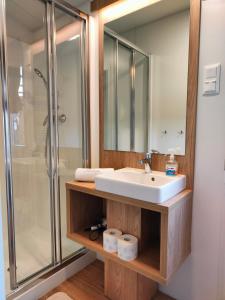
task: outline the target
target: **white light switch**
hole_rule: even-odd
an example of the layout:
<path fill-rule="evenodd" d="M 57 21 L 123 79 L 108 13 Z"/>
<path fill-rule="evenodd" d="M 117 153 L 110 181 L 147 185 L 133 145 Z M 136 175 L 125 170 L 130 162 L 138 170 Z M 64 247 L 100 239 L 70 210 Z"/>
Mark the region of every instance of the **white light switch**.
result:
<path fill-rule="evenodd" d="M 217 75 L 217 68 L 214 64 L 213 66 L 206 66 L 205 69 L 205 78 L 215 78 Z"/>
<path fill-rule="evenodd" d="M 204 72 L 203 91 L 203 95 L 212 95 L 219 94 L 220 90 L 220 80 L 221 64 L 219 63 L 217 64 L 205 66 Z"/>
<path fill-rule="evenodd" d="M 216 81 L 214 80 L 212 81 L 208 80 L 210 81 L 205 81 L 204 84 L 204 93 L 207 94 L 205 93 L 210 94 L 215 93 L 216 89 Z"/>

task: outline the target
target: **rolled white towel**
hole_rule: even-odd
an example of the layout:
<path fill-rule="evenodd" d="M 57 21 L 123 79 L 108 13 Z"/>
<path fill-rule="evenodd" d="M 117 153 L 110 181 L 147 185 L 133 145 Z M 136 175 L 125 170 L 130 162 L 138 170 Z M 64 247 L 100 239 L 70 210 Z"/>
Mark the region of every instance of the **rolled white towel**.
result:
<path fill-rule="evenodd" d="M 75 180 L 80 181 L 89 182 L 93 182 L 95 181 L 95 177 L 100 174 L 108 174 L 114 172 L 114 169 L 112 168 L 92 168 L 94 169 L 88 168 L 77 168 L 75 172 Z"/>

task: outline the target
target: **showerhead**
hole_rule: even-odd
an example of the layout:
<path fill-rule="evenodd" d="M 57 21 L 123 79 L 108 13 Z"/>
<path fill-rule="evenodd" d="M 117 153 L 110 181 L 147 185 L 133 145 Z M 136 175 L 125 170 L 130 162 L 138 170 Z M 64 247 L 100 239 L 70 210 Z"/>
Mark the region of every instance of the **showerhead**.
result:
<path fill-rule="evenodd" d="M 46 88 L 47 88 L 47 81 L 43 74 L 39 69 L 35 68 L 34 67 L 34 71 L 38 77 L 42 79 L 44 83 Z"/>

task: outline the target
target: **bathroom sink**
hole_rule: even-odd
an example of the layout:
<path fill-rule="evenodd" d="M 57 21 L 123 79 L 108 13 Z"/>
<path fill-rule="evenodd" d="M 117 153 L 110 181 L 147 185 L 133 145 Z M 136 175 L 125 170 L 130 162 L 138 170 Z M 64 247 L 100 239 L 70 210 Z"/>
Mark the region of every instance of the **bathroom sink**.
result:
<path fill-rule="evenodd" d="M 137 199 L 155 203 L 160 203 L 164 202 L 174 196 L 186 188 L 186 175 L 166 176 L 164 172 L 154 171 L 151 173 L 146 174 L 143 170 L 139 169 L 128 168 L 124 168 L 116 171 L 111 174 L 100 175 L 96 176 L 95 181 L 96 185 L 96 189 L 102 191 L 116 194 Z"/>

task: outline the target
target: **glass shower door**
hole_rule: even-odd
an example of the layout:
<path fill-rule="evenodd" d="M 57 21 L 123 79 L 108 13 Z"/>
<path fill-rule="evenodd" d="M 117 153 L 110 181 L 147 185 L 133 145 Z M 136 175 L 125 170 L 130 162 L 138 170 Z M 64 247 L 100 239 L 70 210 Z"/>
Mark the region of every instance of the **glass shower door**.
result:
<path fill-rule="evenodd" d="M 10 135 L 11 161 L 11 173 L 10 184 L 14 209 L 11 224 L 10 230 L 14 230 L 14 239 L 10 240 L 10 251 L 15 251 L 15 261 L 5 262 L 11 274 L 11 284 L 13 289 L 20 282 L 53 264 L 52 234 L 50 184 L 46 150 L 49 133 L 49 115 L 48 84 L 46 34 L 46 4 L 41 1 L 33 0 L 18 1 L 6 1 L 6 25 L 8 85 L 8 111 L 5 111 L 5 117 L 8 121 Z"/>
<path fill-rule="evenodd" d="M 33 0 L 16 0 L 6 1 L 2 0 L 0 4 L 0 50 L 1 61 L 2 99 L 3 109 L 0 113 L 3 117 L 4 123 L 3 133 L 5 162 L 1 164 L 1 191 L 6 187 L 3 201 L 5 257 L 7 294 L 23 283 L 58 265 L 65 259 L 81 252 L 82 246 L 66 238 L 66 195 L 65 182 L 74 178 L 74 173 L 77 167 L 88 166 L 88 148 L 87 81 L 86 66 L 87 62 L 86 29 L 87 17 L 77 11 L 63 1 Z M 0 162 L 4 152 L 0 150 Z"/>
<path fill-rule="evenodd" d="M 77 167 L 82 167 L 85 163 L 85 138 L 87 134 L 86 130 L 88 126 L 84 117 L 86 108 L 85 105 L 85 70 L 84 66 L 85 54 L 85 21 L 67 12 L 63 11 L 56 7 L 55 12 L 56 42 L 56 67 L 57 104 L 58 116 L 57 120 L 58 136 L 58 178 L 60 205 L 61 236 L 62 258 L 63 259 L 75 253 L 84 247 L 79 244 L 74 242 L 67 238 L 66 233 L 66 195 L 65 182 L 74 179 L 74 173 Z"/>

